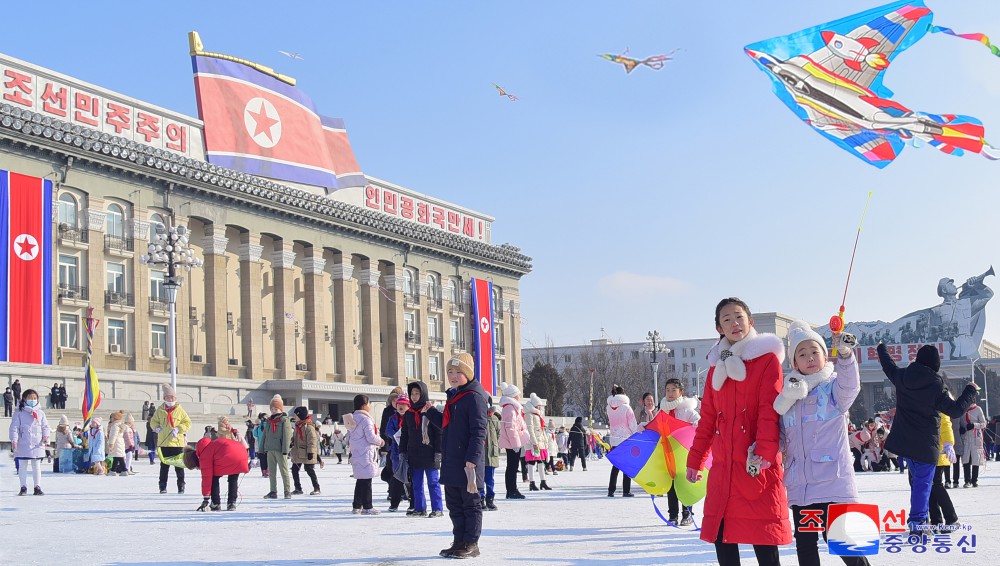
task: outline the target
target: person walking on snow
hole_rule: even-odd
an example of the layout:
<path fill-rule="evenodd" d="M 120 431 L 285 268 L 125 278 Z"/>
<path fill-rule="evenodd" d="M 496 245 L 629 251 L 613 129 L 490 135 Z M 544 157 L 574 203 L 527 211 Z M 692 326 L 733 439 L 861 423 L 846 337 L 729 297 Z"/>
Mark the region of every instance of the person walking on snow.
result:
<path fill-rule="evenodd" d="M 270 401 L 269 408 L 271 415 L 262 422 L 262 433 L 260 445 L 260 451 L 265 452 L 268 463 L 267 467 L 270 490 L 263 498 L 268 499 L 277 499 L 277 477 L 280 472 L 282 481 L 285 499 L 292 499 L 288 457 L 290 449 L 292 433 L 292 428 L 288 417 L 284 412 L 283 400 L 279 394 L 275 394 Z"/>
<path fill-rule="evenodd" d="M 697 408 L 697 399 L 684 396 L 684 384 L 678 378 L 669 378 L 665 385 L 665 396 L 660 402 L 659 410 L 666 411 L 668 415 L 696 427 L 700 418 Z M 674 484 L 667 493 L 669 520 L 676 523 L 680 506 Z M 688 526 L 693 524 L 693 513 L 691 507 L 685 507 L 681 514 L 680 526 Z"/>
<path fill-rule="evenodd" d="M 633 410 L 630 405 L 630 401 L 621 386 L 616 384 L 612 388 L 611 394 L 608 398 L 606 411 L 608 416 L 610 446 L 612 451 L 633 434 L 640 430 Z M 616 466 L 612 465 L 609 482 L 608 497 L 613 497 L 617 489 L 618 478 L 620 471 Z M 623 497 L 633 497 L 631 490 L 631 478 L 622 473 Z"/>
<path fill-rule="evenodd" d="M 173 467 L 175 471 L 178 493 L 184 493 L 185 484 L 183 467 L 172 466 L 163 462 L 163 459 L 169 459 L 183 454 L 183 448 L 187 445 L 185 436 L 191 427 L 191 420 L 182 406 L 178 404 L 174 389 L 170 385 L 162 384 L 162 391 L 163 404 L 157 408 L 149 423 L 156 436 L 156 449 L 162 454 L 159 473 L 159 490 L 160 494 L 167 493 L 166 487 L 170 468 Z"/>
<path fill-rule="evenodd" d="M 354 425 L 348 435 L 348 443 L 351 447 L 352 456 L 350 460 L 356 482 L 352 506 L 353 514 L 378 515 L 379 511 L 373 507 L 372 498 L 372 479 L 378 475 L 378 448 L 382 446 L 384 442 L 378 433 L 370 412 L 369 398 L 365 395 L 360 394 L 355 396 L 354 403 L 355 410 L 352 414 Z"/>
<path fill-rule="evenodd" d="M 543 415 L 544 411 L 545 401 L 539 398 L 534 392 L 530 396 L 524 407 L 528 434 L 530 441 L 529 445 L 525 446 L 525 456 L 529 477 L 529 491 L 551 490 L 545 479 L 544 466 L 548 459 L 548 438 L 546 434 Z M 539 477 L 540 484 L 536 484 L 535 477 L 536 471 Z"/>
<path fill-rule="evenodd" d="M 530 440 L 523 415 L 520 390 L 512 384 L 500 383 L 502 395 L 500 400 L 501 410 L 501 422 L 502 426 L 499 443 L 500 448 L 504 450 L 506 454 L 505 485 L 507 499 L 524 499 L 525 497 L 519 490 L 517 484 L 517 476 L 521 458 L 520 454 L 523 448 Z"/>
<path fill-rule="evenodd" d="M 39 406 L 39 398 L 37 392 L 32 389 L 27 389 L 22 394 L 20 406 L 11 419 L 9 433 L 15 460 L 19 462 L 18 473 L 21 485 L 18 495 L 22 496 L 27 495 L 28 489 L 27 478 L 29 462 L 31 467 L 34 485 L 33 495 L 44 495 L 40 486 L 41 480 L 41 461 L 45 456 L 46 448 L 49 442 L 50 430 L 46 416 Z"/>
<path fill-rule="evenodd" d="M 296 419 L 291 439 L 292 478 L 295 488 L 292 495 L 302 495 L 303 493 L 299 476 L 299 468 L 304 468 L 311 481 L 313 490 L 309 495 L 320 495 L 321 491 L 314 468 L 318 462 L 317 458 L 319 451 L 318 435 L 311 416 L 305 406 L 295 407 L 293 413 Z"/>
<path fill-rule="evenodd" d="M 963 488 L 978 487 L 979 467 L 985 465 L 986 459 L 984 444 L 984 432 L 987 422 L 982 409 L 975 403 L 966 410 L 963 416 L 959 418 L 959 432 L 962 436 L 962 457 L 964 477 L 966 478 Z"/>
<path fill-rule="evenodd" d="M 414 511 L 407 516 L 425 517 L 440 517 L 444 515 L 442 493 L 439 482 L 441 450 L 440 429 L 425 415 L 439 412 L 430 405 L 427 387 L 424 382 L 412 382 L 406 385 L 411 409 L 404 414 L 402 431 L 399 442 L 400 453 L 406 455 L 407 463 L 410 469 L 414 501 Z M 427 512 L 426 494 L 424 490 L 425 481 L 430 495 L 431 511 Z"/>

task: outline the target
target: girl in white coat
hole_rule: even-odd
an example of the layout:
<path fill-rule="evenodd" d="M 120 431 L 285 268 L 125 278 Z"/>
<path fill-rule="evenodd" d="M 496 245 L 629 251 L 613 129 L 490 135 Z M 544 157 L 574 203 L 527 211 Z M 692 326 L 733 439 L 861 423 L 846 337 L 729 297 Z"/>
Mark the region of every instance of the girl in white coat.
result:
<path fill-rule="evenodd" d="M 9 432 L 15 459 L 19 463 L 18 472 L 21 484 L 19 495 L 27 495 L 27 475 L 29 462 L 32 469 L 32 474 L 34 482 L 34 495 L 44 495 L 40 487 L 41 471 L 41 461 L 48 446 L 50 430 L 46 417 L 39 407 L 39 398 L 35 390 L 27 389 L 22 394 L 19 408 L 12 416 Z"/>
<path fill-rule="evenodd" d="M 633 434 L 640 430 L 634 412 L 631 408 L 629 398 L 625 395 L 624 390 L 620 385 L 614 385 L 611 394 L 607 400 L 607 409 L 609 428 L 610 445 L 612 450 Z M 613 497 L 617 488 L 619 469 L 613 465 L 610 477 L 608 492 L 608 497 Z M 623 497 L 633 497 L 630 491 L 632 479 L 623 473 Z"/>
<path fill-rule="evenodd" d="M 529 491 L 552 490 L 545 481 L 544 468 L 545 464 L 548 460 L 548 438 L 545 431 L 545 425 L 543 417 L 545 402 L 533 392 L 525 405 L 525 419 L 531 444 L 525 447 L 525 454 L 530 482 Z M 540 485 L 536 485 L 535 478 L 536 470 L 540 480 Z"/>
<path fill-rule="evenodd" d="M 963 463 L 965 481 L 963 488 L 978 487 L 978 474 L 980 466 L 984 465 L 986 460 L 984 446 L 984 432 L 987 422 L 982 409 L 974 403 L 959 420 L 959 425 L 958 429 L 962 437 L 962 450 L 961 459 Z"/>
<path fill-rule="evenodd" d="M 107 449 L 107 456 L 112 457 L 112 465 L 108 475 L 110 476 L 127 475 L 127 470 L 125 466 L 125 455 L 126 449 L 124 436 L 125 432 L 124 420 L 124 415 L 123 411 L 118 411 L 110 415 L 107 431 L 107 437 L 106 441 Z"/>

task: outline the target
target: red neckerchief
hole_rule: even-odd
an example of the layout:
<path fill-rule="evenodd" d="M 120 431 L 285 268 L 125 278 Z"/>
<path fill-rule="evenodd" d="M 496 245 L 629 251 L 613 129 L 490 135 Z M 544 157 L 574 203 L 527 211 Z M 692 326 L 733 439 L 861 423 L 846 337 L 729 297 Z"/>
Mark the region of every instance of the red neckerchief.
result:
<path fill-rule="evenodd" d="M 174 422 L 173 420 L 172 413 L 176 407 L 176 404 L 172 407 L 164 407 L 167 417 L 168 422 L 171 428 L 175 428 Z"/>
<path fill-rule="evenodd" d="M 296 427 L 300 440 L 304 440 L 304 434 L 302 431 L 302 426 L 307 423 L 311 424 L 311 414 L 307 418 L 296 423 Z"/>
<path fill-rule="evenodd" d="M 272 415 L 268 420 L 272 427 L 272 432 L 276 432 L 277 430 L 277 426 L 280 421 L 280 417 L 281 413 L 276 414 L 278 415 Z M 276 420 L 275 417 L 279 417 Z"/>
<path fill-rule="evenodd" d="M 471 390 L 467 390 L 456 395 L 446 403 L 444 411 L 442 430 L 448 426 L 450 419 L 450 413 L 452 405 L 460 399 L 465 396 L 474 392 Z"/>
<path fill-rule="evenodd" d="M 415 410 L 413 411 L 409 411 L 414 413 L 414 417 L 415 425 L 417 429 L 420 429 L 421 410 Z"/>
<path fill-rule="evenodd" d="M 966 410 L 965 417 L 967 424 L 971 426 L 972 424 L 971 419 L 969 415 L 973 409 L 975 409 L 978 405 L 974 404 Z"/>

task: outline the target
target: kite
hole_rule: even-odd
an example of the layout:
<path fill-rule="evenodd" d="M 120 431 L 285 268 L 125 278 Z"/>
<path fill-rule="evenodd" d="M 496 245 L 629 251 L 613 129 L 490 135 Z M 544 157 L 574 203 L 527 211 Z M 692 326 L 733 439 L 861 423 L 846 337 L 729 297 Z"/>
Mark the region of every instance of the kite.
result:
<path fill-rule="evenodd" d="M 676 49 L 666 54 L 654 55 L 641 60 L 624 56 L 630 52 L 627 48 L 624 52 L 618 55 L 608 54 L 601 54 L 597 56 L 612 62 L 623 65 L 627 74 L 631 73 L 637 66 L 642 65 L 646 66 L 654 70 L 661 70 L 666 62 L 672 60 L 672 55 L 677 51 Z"/>
<path fill-rule="evenodd" d="M 896 158 L 907 143 L 915 146 L 930 145 L 946 153 L 959 156 L 971 151 L 992 160 L 1000 159 L 1000 149 L 986 143 L 983 123 L 974 117 L 952 114 L 936 114 L 914 111 L 892 100 L 893 92 L 883 85 L 883 73 L 897 56 L 930 32 L 957 35 L 953 31 L 930 25 L 934 15 L 921 0 L 904 0 L 784 36 L 766 40 L 746 46 L 745 51 L 772 80 L 774 93 L 800 118 L 829 140 L 871 165 L 884 168 Z M 981 42 L 994 49 L 982 34 L 959 36 Z"/>
<path fill-rule="evenodd" d="M 655 497 L 667 493 L 673 487 L 680 502 L 686 507 L 690 507 L 705 497 L 709 470 L 713 461 L 711 453 L 706 461 L 702 479 L 692 484 L 686 480 L 686 464 L 689 451 L 694 439 L 696 428 L 690 424 L 670 416 L 667 411 L 661 411 L 645 426 L 645 430 L 630 436 L 607 455 L 609 461 L 630 477 L 651 495 L 656 513 L 667 523 L 673 525 L 662 514 L 656 506 Z"/>
<path fill-rule="evenodd" d="M 302 56 L 298 53 L 297 52 L 293 53 L 288 52 L 279 50 L 278 52 L 292 59 L 297 60 L 304 60 Z"/>
<path fill-rule="evenodd" d="M 509 100 L 513 101 L 517 101 L 519 98 L 516 96 L 507 92 L 500 86 L 494 83 L 493 85 L 498 92 L 500 96 L 506 96 Z"/>

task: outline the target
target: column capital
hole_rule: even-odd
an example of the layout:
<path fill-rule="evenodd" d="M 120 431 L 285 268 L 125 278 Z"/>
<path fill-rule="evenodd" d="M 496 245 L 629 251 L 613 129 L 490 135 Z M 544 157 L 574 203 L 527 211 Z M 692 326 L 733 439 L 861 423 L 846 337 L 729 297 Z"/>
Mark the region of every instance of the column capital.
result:
<path fill-rule="evenodd" d="M 313 274 L 315 275 L 322 274 L 325 268 L 326 260 L 321 257 L 308 257 L 303 259 L 302 263 L 304 272 L 308 274 Z"/>
<path fill-rule="evenodd" d="M 259 262 L 263 251 L 263 246 L 258 244 L 247 243 L 239 245 L 238 252 L 240 261 L 247 261 L 255 263 Z"/>
<path fill-rule="evenodd" d="M 148 240 L 150 231 L 150 222 L 134 219 L 130 220 L 130 228 L 133 238 L 136 239 Z"/>
<path fill-rule="evenodd" d="M 288 250 L 280 250 L 273 253 L 271 259 L 274 267 L 287 269 L 293 267 L 296 252 Z"/>
<path fill-rule="evenodd" d="M 203 249 L 203 253 L 206 255 L 220 255 L 225 254 L 228 241 L 227 237 L 220 235 L 208 235 L 203 238 L 201 242 Z"/>
<path fill-rule="evenodd" d="M 104 226 L 107 214 L 105 211 L 93 208 L 88 208 L 83 211 L 83 222 L 85 227 L 90 230 L 104 231 Z"/>
<path fill-rule="evenodd" d="M 387 275 L 384 277 L 385 283 L 384 287 L 390 290 L 395 291 L 404 291 L 404 278 L 399 275 Z"/>
<path fill-rule="evenodd" d="M 381 273 L 376 269 L 363 269 L 358 274 L 358 279 L 362 284 L 375 287 L 379 286 L 379 278 L 381 277 Z"/>
<path fill-rule="evenodd" d="M 350 280 L 353 274 L 354 266 L 348 263 L 342 263 L 340 264 L 335 264 L 331 270 L 331 274 L 334 280 Z"/>

